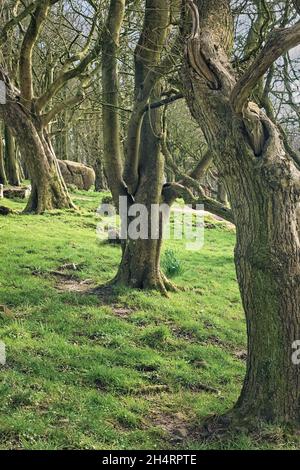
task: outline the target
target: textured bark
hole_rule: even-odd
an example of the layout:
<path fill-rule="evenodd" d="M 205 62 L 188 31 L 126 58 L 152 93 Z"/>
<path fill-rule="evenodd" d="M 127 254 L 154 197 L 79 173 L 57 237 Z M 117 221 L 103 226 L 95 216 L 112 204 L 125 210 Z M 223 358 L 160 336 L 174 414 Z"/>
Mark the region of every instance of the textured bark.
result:
<path fill-rule="evenodd" d="M 15 141 L 10 129 L 6 125 L 4 129 L 5 143 L 5 161 L 6 173 L 9 184 L 13 186 L 20 186 L 20 180 L 18 164 L 17 158 L 16 154 Z"/>
<path fill-rule="evenodd" d="M 141 131 L 140 142 L 140 148 L 139 183 L 137 191 L 135 195 L 135 203 L 140 204 L 146 207 L 149 215 L 148 220 L 148 235 L 146 240 L 129 240 L 124 244 L 122 260 L 116 280 L 121 283 L 132 287 L 144 289 L 157 289 L 164 293 L 174 288 L 171 283 L 167 280 L 161 271 L 160 266 L 160 258 L 162 243 L 162 227 L 163 221 L 161 216 L 159 222 L 159 232 L 156 240 L 151 234 L 151 231 L 154 221 L 151 215 L 151 209 L 154 204 L 160 204 L 162 201 L 162 192 L 164 176 L 164 160 L 161 152 L 160 137 L 162 130 L 161 123 L 162 113 L 158 107 L 147 112 L 144 118 Z M 156 86 L 157 95 L 159 95 L 160 87 Z M 155 100 L 155 92 L 151 97 Z"/>
<path fill-rule="evenodd" d="M 103 43 L 103 64 L 102 71 L 103 99 L 109 106 L 103 106 L 103 118 L 104 158 L 105 172 L 117 207 L 119 196 L 126 196 L 129 208 L 132 203 L 142 204 L 147 208 L 149 216 L 148 221 L 149 230 L 148 239 L 133 240 L 129 238 L 123 244 L 123 255 L 119 270 L 114 282 L 120 284 L 143 289 L 157 289 L 165 293 L 172 288 L 170 284 L 160 271 L 161 231 L 157 239 L 151 239 L 151 205 L 161 203 L 164 173 L 163 158 L 161 152 L 161 107 L 154 106 L 151 110 L 151 103 L 158 103 L 161 99 L 161 89 L 158 83 L 160 76 L 158 68 L 169 24 L 170 3 L 163 0 L 147 0 L 144 25 L 135 53 L 135 101 L 128 127 L 125 149 L 125 170 L 123 166 L 123 157 L 120 144 L 120 127 L 118 109 L 119 80 L 117 62 L 119 38 L 124 10 L 124 1 L 111 1 L 109 15 L 107 21 L 105 39 Z"/>
<path fill-rule="evenodd" d="M 108 187 L 107 183 L 107 179 L 105 175 L 103 163 L 102 158 L 97 158 L 94 167 L 96 177 L 95 182 L 95 190 L 99 192 L 103 191 L 107 191 Z"/>
<path fill-rule="evenodd" d="M 247 372 L 241 396 L 233 414 L 248 421 L 260 419 L 274 423 L 290 423 L 300 425 L 300 368 L 292 364 L 292 343 L 300 337 L 300 227 L 299 218 L 300 174 L 285 148 L 278 129 L 255 104 L 244 102 L 245 90 L 249 89 L 246 81 L 241 80 L 237 88 L 242 89 L 243 108 L 237 100 L 236 86 L 237 80 L 231 68 L 228 53 L 230 49 L 232 27 L 229 0 L 199 0 L 191 3 L 199 8 L 199 17 L 193 16 L 194 28 L 197 21 L 197 41 L 193 35 L 187 38 L 186 62 L 183 72 L 186 97 L 191 110 L 215 155 L 215 163 L 226 189 L 234 215 L 237 233 L 235 260 L 239 285 L 247 322 L 248 338 Z M 201 43 L 201 56 L 215 77 L 213 81 L 190 61 L 191 47 L 195 56 L 198 52 Z"/>
<path fill-rule="evenodd" d="M 217 198 L 219 202 L 225 206 L 229 205 L 228 204 L 228 200 L 226 190 L 223 183 L 220 181 L 218 181 L 218 191 Z"/>
<path fill-rule="evenodd" d="M 31 179 L 32 192 L 24 212 L 42 213 L 46 210 L 61 208 L 69 208 L 74 207 L 71 201 L 66 187 L 61 175 L 57 160 L 50 141 L 44 131 L 44 129 L 31 120 L 27 113 L 18 103 L 12 101 L 8 104 L 1 107 L 1 112 L 6 124 L 12 131 L 22 154 Z"/>

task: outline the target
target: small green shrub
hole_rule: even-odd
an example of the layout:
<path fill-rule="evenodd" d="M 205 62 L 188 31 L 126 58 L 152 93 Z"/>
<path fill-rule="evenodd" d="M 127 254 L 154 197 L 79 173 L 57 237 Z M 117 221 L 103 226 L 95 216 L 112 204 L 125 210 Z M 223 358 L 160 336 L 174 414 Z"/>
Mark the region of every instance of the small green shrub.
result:
<path fill-rule="evenodd" d="M 166 250 L 162 259 L 162 261 L 161 265 L 164 272 L 168 277 L 174 277 L 179 275 L 183 272 L 183 268 L 182 263 L 178 260 L 174 251 L 172 250 Z"/>

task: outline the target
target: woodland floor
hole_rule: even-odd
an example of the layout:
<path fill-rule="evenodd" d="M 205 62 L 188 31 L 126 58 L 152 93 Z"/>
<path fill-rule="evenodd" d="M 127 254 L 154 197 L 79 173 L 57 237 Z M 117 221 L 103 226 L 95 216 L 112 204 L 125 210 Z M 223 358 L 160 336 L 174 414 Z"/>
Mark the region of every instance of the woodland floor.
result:
<path fill-rule="evenodd" d="M 73 195 L 80 211 L 57 211 L 40 216 L 13 215 L 0 218 L 1 253 L 0 266 L 0 303 L 10 309 L 9 317 L 0 313 L 0 339 L 6 343 L 8 363 L 0 368 L 0 449 L 7 449 L 293 449 L 299 447 L 299 441 L 286 437 L 280 428 L 264 428 L 251 438 L 239 433 L 211 438 L 200 432 L 200 425 L 205 417 L 225 412 L 235 403 L 240 390 L 245 368 L 245 328 L 233 263 L 234 231 L 219 223 L 209 223 L 205 231 L 205 247 L 197 252 L 186 251 L 184 241 L 167 241 L 165 247 L 174 250 L 184 269 L 173 281 L 188 289 L 167 299 L 158 294 L 125 290 L 113 291 L 104 290 L 95 296 L 89 290 L 110 280 L 115 275 L 120 256 L 120 248 L 97 242 L 95 211 L 101 199 L 99 193 L 77 192 Z M 2 204 L 21 210 L 24 203 L 3 200 Z"/>

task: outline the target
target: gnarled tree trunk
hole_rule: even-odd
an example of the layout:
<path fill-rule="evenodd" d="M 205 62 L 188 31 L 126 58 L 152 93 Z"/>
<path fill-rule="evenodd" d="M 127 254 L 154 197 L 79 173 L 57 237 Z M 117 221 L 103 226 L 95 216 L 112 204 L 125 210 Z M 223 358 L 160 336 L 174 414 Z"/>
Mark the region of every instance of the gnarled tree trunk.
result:
<path fill-rule="evenodd" d="M 52 148 L 51 143 L 43 127 L 33 120 L 23 108 L 16 102 L 12 101 L 1 107 L 2 115 L 6 124 L 14 135 L 31 178 L 32 190 L 25 212 L 42 213 L 46 210 L 62 208 L 70 208 L 74 207 L 60 172 L 56 157 Z"/>
<path fill-rule="evenodd" d="M 241 85 L 247 83 L 247 74 L 239 82 L 231 68 L 229 55 L 232 38 L 230 2 L 226 0 L 188 0 L 193 20 L 193 33 L 187 37 L 186 62 L 183 73 L 187 101 L 194 116 L 199 123 L 215 156 L 215 164 L 225 184 L 234 216 L 237 233 L 235 260 L 239 285 L 247 322 L 248 338 L 247 372 L 242 392 L 232 416 L 246 422 L 261 420 L 274 423 L 300 424 L 300 368 L 292 363 L 293 342 L 300 338 L 300 172 L 285 148 L 278 129 L 254 103 L 248 103 L 244 88 L 240 91 Z M 257 62 L 252 65 L 254 71 L 267 59 L 269 50 L 267 45 Z M 244 101 L 240 113 L 239 108 L 241 97 Z M 253 80 L 254 72 L 250 70 L 249 77 Z"/>
<path fill-rule="evenodd" d="M 2 130 L 1 127 L 3 126 L 0 126 L 0 184 L 4 185 L 7 184 L 7 180 L 6 175 L 4 161 L 4 150 L 2 134 Z"/>
<path fill-rule="evenodd" d="M 162 272 L 160 267 L 160 263 L 162 243 L 162 234 L 164 219 L 163 214 L 158 212 L 154 215 L 152 211 L 155 206 L 158 207 L 162 202 L 162 194 L 164 175 L 164 160 L 161 151 L 160 139 L 161 131 L 161 111 L 158 109 L 148 111 L 143 120 L 141 135 L 140 150 L 139 182 L 137 191 L 135 195 L 135 204 L 140 204 L 147 210 L 145 239 L 134 240 L 129 237 L 126 241 L 123 248 L 123 255 L 116 281 L 135 288 L 146 289 L 157 289 L 164 293 L 174 288 Z"/>
<path fill-rule="evenodd" d="M 169 13 L 170 3 L 163 0 L 147 0 L 143 30 L 135 51 L 135 100 L 127 131 L 127 138 L 125 148 L 125 170 L 123 166 L 123 157 L 120 144 L 120 127 L 118 111 L 118 73 L 117 62 L 119 37 L 123 19 L 125 4 L 124 0 L 110 2 L 110 9 L 107 21 L 106 33 L 103 40 L 102 74 L 103 100 L 108 105 L 103 105 L 103 130 L 105 171 L 116 206 L 119 207 L 119 196 L 127 197 L 128 204 L 142 204 L 148 213 L 147 221 L 148 228 L 146 237 L 135 240 L 128 234 L 128 239 L 124 241 L 122 259 L 115 282 L 120 284 L 143 289 L 158 289 L 165 293 L 172 287 L 160 270 L 161 230 L 156 239 L 151 236 L 152 219 L 151 214 L 152 204 L 161 204 L 164 174 L 163 159 L 161 152 L 161 111 L 157 109 L 146 110 L 150 102 L 160 99 L 161 90 L 158 84 L 160 76 L 156 70 L 159 65 L 170 19 Z M 130 223 L 130 217 L 123 217 Z"/>

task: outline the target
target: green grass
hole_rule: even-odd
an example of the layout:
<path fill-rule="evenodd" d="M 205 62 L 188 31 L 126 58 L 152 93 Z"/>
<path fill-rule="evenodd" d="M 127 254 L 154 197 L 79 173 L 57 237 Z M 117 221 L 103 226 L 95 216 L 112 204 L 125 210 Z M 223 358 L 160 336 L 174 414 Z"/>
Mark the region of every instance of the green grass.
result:
<path fill-rule="evenodd" d="M 97 242 L 95 211 L 101 198 L 98 193 L 75 192 L 74 197 L 80 211 L 56 211 L 40 216 L 13 215 L 0 218 L 1 248 L 0 273 L 0 304 L 8 306 L 12 313 L 11 318 L 0 316 L 0 339 L 7 344 L 7 364 L 0 368 L 0 449 L 200 449 L 219 448 L 223 449 L 296 448 L 298 443 L 284 438 L 280 429 L 264 429 L 256 439 L 239 434 L 208 442 L 201 440 L 196 431 L 204 417 L 225 412 L 234 404 L 240 391 L 246 365 L 237 355 L 245 349 L 245 327 L 233 262 L 234 232 L 220 224 L 212 224 L 205 232 L 205 247 L 197 252 L 187 252 L 183 241 L 166 241 L 164 249 L 173 250 L 183 269 L 176 278 L 176 283 L 188 289 L 166 299 L 157 293 L 123 290 L 97 296 L 84 292 L 68 291 L 67 286 L 101 285 L 114 277 L 120 258 L 120 248 Z M 76 271 L 67 270 L 71 279 L 52 274 L 68 263 L 79 265 Z M 5 205 L 22 210 L 23 202 L 4 201 Z"/>

